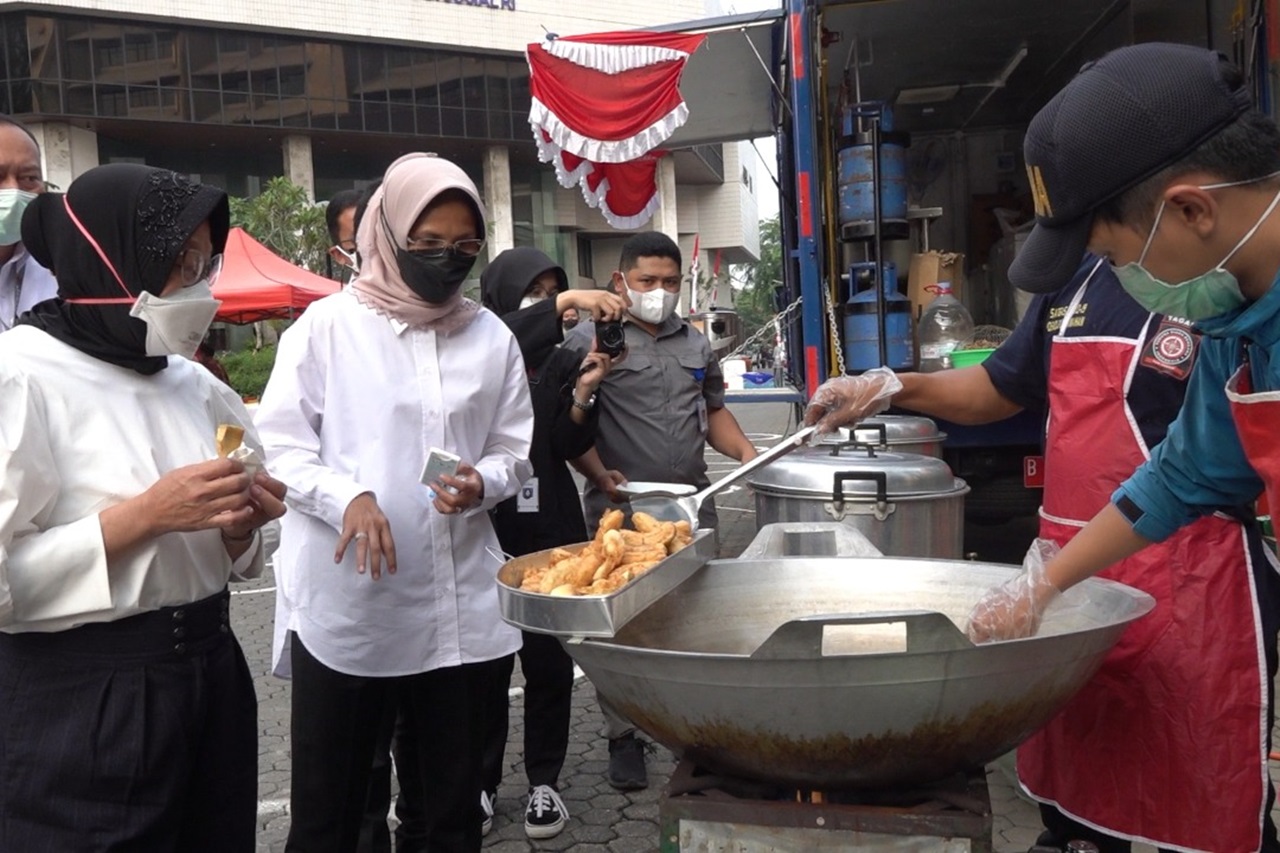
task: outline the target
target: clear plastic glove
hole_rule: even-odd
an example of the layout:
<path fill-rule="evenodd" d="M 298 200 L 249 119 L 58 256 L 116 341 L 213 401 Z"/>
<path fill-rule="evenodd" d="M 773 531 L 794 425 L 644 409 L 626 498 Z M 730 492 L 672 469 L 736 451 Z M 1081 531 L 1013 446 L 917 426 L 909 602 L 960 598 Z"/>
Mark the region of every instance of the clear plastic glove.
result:
<path fill-rule="evenodd" d="M 806 408 L 804 420 L 806 425 L 817 424 L 819 434 L 829 433 L 843 426 L 847 426 L 887 410 L 893 396 L 902 390 L 902 382 L 892 370 L 882 367 L 870 370 L 858 376 L 844 376 L 831 379 L 823 383 L 817 390 Z"/>
<path fill-rule="evenodd" d="M 1036 539 L 1024 559 L 1024 572 L 987 592 L 970 612 L 966 631 L 971 641 L 977 643 L 1030 637 L 1037 631 L 1045 610 L 1062 593 L 1046 578 L 1045 567 L 1061 550 L 1052 540 Z"/>

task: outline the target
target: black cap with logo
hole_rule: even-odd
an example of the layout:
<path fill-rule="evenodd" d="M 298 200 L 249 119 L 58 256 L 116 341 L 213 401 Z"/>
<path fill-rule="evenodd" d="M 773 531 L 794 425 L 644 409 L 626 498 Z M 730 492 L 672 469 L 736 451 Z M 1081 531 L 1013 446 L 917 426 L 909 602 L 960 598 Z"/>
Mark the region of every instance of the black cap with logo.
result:
<path fill-rule="evenodd" d="M 1009 270 L 1011 282 L 1030 292 L 1053 292 L 1066 284 L 1079 266 L 1089 238 L 1094 210 L 1190 153 L 1252 107 L 1247 86 L 1231 86 L 1223 75 L 1224 56 L 1216 52 L 1184 45 L 1149 43 L 1121 48 L 1088 65 L 1033 118 L 1024 141 L 1024 155 L 1036 211 L 1036 223 Z"/>

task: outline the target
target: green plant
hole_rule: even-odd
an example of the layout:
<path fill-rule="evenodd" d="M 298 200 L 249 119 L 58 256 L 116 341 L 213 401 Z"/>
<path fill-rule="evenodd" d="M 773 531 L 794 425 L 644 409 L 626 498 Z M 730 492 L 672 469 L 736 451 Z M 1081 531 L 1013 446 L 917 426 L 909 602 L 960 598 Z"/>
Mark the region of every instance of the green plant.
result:
<path fill-rule="evenodd" d="M 324 206 L 311 202 L 302 188 L 293 184 L 286 177 L 277 177 L 270 180 L 260 194 L 252 198 L 231 198 L 232 225 L 242 228 L 257 240 L 277 254 L 294 264 L 321 275 L 326 275 L 326 260 L 329 238 L 325 223 Z"/>
<path fill-rule="evenodd" d="M 274 346 L 268 346 L 256 351 L 250 346 L 238 351 L 227 353 L 219 358 L 228 375 L 229 382 L 234 390 L 244 398 L 259 398 L 264 390 L 273 368 L 276 350 Z"/>
<path fill-rule="evenodd" d="M 735 295 L 735 307 L 742 321 L 744 338 L 755 333 L 776 314 L 774 298 L 774 288 L 783 278 L 780 224 L 777 216 L 760 222 L 760 260 L 754 264 L 739 268 L 743 283 Z"/>

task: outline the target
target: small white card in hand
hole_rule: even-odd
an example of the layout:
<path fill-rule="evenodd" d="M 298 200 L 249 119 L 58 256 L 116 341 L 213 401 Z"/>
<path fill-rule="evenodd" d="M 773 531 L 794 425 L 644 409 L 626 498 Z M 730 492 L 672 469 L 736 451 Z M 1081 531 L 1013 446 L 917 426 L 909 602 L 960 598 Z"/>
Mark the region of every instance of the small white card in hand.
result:
<path fill-rule="evenodd" d="M 432 484 L 440 479 L 442 475 L 456 476 L 461 457 L 438 448 L 433 447 L 429 450 L 426 462 L 419 481 L 431 491 L 431 498 L 435 499 L 435 493 Z"/>
<path fill-rule="evenodd" d="M 539 483 L 537 477 L 531 477 L 522 485 L 517 497 L 517 513 L 535 513 L 539 511 Z"/>

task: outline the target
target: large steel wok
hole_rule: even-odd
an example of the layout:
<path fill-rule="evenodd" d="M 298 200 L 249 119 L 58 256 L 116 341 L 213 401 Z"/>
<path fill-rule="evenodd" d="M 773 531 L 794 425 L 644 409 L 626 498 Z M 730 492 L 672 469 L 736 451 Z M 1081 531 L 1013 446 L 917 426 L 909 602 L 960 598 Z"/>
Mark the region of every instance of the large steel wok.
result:
<path fill-rule="evenodd" d="M 1052 717 L 1095 671 L 1126 626 L 1155 606 L 1149 595 L 1113 582 L 1094 578 L 1070 590 L 1050 611 L 1035 638 L 972 646 L 958 628 L 982 593 L 1018 571 L 1013 567 L 958 561 L 885 558 L 780 558 L 749 561 L 716 560 L 634 618 L 615 637 L 564 644 L 601 694 L 652 738 L 715 772 L 809 788 L 904 786 L 929 782 L 982 765 L 1018 745 Z"/>

